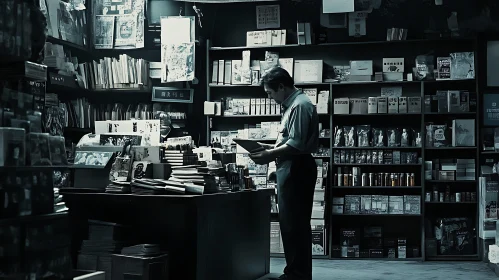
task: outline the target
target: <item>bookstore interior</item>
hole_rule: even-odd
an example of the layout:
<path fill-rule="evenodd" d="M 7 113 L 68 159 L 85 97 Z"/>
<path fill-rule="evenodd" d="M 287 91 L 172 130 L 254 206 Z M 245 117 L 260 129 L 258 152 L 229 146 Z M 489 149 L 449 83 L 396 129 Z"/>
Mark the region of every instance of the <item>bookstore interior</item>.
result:
<path fill-rule="evenodd" d="M 122 279 L 255 280 L 269 273 L 270 257 L 284 257 L 279 221 L 279 202 L 276 198 L 276 163 L 258 165 L 248 156 L 256 143 L 274 144 L 280 133 L 281 106 L 260 87 L 261 76 L 274 67 L 284 68 L 316 108 L 319 120 L 319 148 L 312 154 L 318 167 L 311 223 L 313 258 L 334 260 L 483 261 L 499 272 L 499 105 L 499 37 L 472 24 L 484 17 L 493 25 L 492 7 L 471 5 L 471 0 L 450 1 L 326 0 L 262 1 L 59 0 L 1 0 L 0 7 L 1 98 L 0 103 L 0 200 L 0 279 Z"/>

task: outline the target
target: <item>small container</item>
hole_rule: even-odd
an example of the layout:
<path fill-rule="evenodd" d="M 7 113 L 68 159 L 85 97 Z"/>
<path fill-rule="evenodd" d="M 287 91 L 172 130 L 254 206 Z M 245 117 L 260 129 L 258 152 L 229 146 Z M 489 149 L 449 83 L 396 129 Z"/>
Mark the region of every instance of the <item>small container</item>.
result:
<path fill-rule="evenodd" d="M 333 186 L 337 186 L 338 184 L 338 174 L 334 174 Z"/>
<path fill-rule="evenodd" d="M 459 192 L 455 194 L 455 201 L 457 202 L 461 202 L 461 192 L 460 194 Z"/>
<path fill-rule="evenodd" d="M 385 182 L 384 180 L 385 185 L 383 186 L 391 186 L 391 177 L 390 173 L 384 173 L 385 175 Z"/>
<path fill-rule="evenodd" d="M 411 175 L 410 173 L 406 173 L 406 186 L 411 186 L 410 183 L 411 177 L 410 179 Z"/>
<path fill-rule="evenodd" d="M 413 173 L 411 173 L 410 184 L 411 187 L 415 186 L 415 174 Z"/>
<path fill-rule="evenodd" d="M 348 174 L 343 174 L 343 185 L 346 186 L 350 186 L 348 180 Z"/>
<path fill-rule="evenodd" d="M 343 181 L 344 179 L 343 174 L 339 173 L 341 174 L 338 174 L 336 178 L 337 180 L 337 185 L 340 186 L 344 186 Z"/>
<path fill-rule="evenodd" d="M 368 177 L 367 173 L 363 173 L 362 176 L 362 185 L 360 186 L 367 186 L 368 184 Z"/>
<path fill-rule="evenodd" d="M 374 175 L 373 173 L 369 173 L 369 179 L 368 186 L 372 186 L 376 185 L 373 183 L 375 183 L 374 180 Z"/>
<path fill-rule="evenodd" d="M 425 194 L 425 200 L 426 202 L 430 202 L 431 200 L 431 194 L 432 193 L 428 192 Z"/>
<path fill-rule="evenodd" d="M 398 185 L 396 186 L 404 186 L 405 182 L 405 178 L 404 173 L 400 173 L 399 176 L 398 181 Z"/>
<path fill-rule="evenodd" d="M 444 202 L 444 194 L 445 193 L 441 192 L 439 194 L 439 202 Z"/>
<path fill-rule="evenodd" d="M 434 202 L 438 202 L 439 200 L 439 195 L 438 190 L 434 190 L 433 193 L 433 200 Z"/>
<path fill-rule="evenodd" d="M 353 186 L 353 176 L 354 175 L 350 174 L 348 176 L 348 186 Z"/>

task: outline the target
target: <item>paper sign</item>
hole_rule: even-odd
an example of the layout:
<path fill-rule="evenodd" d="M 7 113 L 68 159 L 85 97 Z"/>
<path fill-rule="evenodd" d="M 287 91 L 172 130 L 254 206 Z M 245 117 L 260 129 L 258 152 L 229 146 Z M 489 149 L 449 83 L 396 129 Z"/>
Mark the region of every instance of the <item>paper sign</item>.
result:
<path fill-rule="evenodd" d="M 261 29 L 278 28 L 280 27 L 280 6 L 278 5 L 266 5 L 262 6 L 258 6 L 256 7 L 256 11 L 257 29 Z"/>
<path fill-rule="evenodd" d="M 326 13 L 348 13 L 353 12 L 355 11 L 354 4 L 354 0 L 323 0 L 322 2 L 323 8 L 323 12 Z"/>

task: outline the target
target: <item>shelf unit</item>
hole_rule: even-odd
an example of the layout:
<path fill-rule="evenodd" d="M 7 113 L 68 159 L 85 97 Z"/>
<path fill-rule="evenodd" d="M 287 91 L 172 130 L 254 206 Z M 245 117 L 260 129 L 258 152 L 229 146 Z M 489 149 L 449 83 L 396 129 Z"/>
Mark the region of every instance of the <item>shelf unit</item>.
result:
<path fill-rule="evenodd" d="M 331 259 L 331 246 L 338 243 L 338 235 L 342 220 L 368 219 L 375 220 L 386 217 L 388 223 L 418 224 L 417 239 L 421 257 L 395 260 L 435 260 L 441 257 L 425 258 L 425 223 L 427 216 L 424 198 L 427 184 L 461 184 L 468 185 L 475 190 L 477 181 L 440 181 L 424 180 L 424 167 L 422 163 L 401 165 L 397 164 L 333 164 L 333 154 L 335 150 L 399 150 L 403 152 L 417 152 L 423 163 L 430 154 L 442 151 L 473 154 L 473 158 L 479 153 L 477 147 L 448 147 L 440 149 L 425 147 L 424 142 L 422 147 L 333 147 L 333 135 L 328 143 L 331 150 L 329 159 L 330 165 L 326 189 L 325 217 L 328 247 L 327 254 Z M 340 60 L 343 64 L 350 59 L 358 59 L 358 53 L 364 46 L 379 50 L 386 57 L 401 57 L 410 58 L 412 66 L 414 57 L 428 50 L 439 49 L 439 53 L 461 51 L 474 51 L 476 61 L 476 39 L 439 39 L 437 40 L 422 40 L 367 42 L 353 42 L 316 45 L 297 45 L 250 47 L 213 47 L 207 42 L 206 54 L 207 100 L 214 101 L 224 97 L 240 94 L 244 97 L 266 97 L 264 91 L 253 85 L 229 85 L 211 84 L 212 61 L 219 59 L 240 59 L 240 55 L 243 50 L 251 50 L 251 59 L 263 59 L 263 54 L 266 50 L 279 52 L 281 58 L 291 57 L 298 59 L 323 59 L 326 64 L 332 65 Z M 332 135 L 335 125 L 383 124 L 382 127 L 387 127 L 406 124 L 424 133 L 426 121 L 437 118 L 477 118 L 477 112 L 447 113 L 423 112 L 425 94 L 435 94 L 426 89 L 443 88 L 450 90 L 457 90 L 471 88 L 470 92 L 477 92 L 476 79 L 465 79 L 463 80 L 441 80 L 419 81 L 330 83 L 304 84 L 296 84 L 297 87 L 314 87 L 320 90 L 330 89 L 330 104 L 335 97 L 364 97 L 380 95 L 371 93 L 379 87 L 391 87 L 396 86 L 404 88 L 404 96 L 420 96 L 422 101 L 421 113 L 381 114 L 360 114 L 336 115 L 330 106 L 328 119 Z M 353 194 L 357 194 L 376 194 L 380 192 L 389 195 L 401 195 L 408 194 L 421 196 L 421 215 L 399 215 L 395 214 L 375 215 L 362 215 L 332 214 L 332 197 Z M 393 187 L 339 187 L 332 184 L 336 167 L 358 166 L 367 169 L 383 170 L 387 171 L 405 169 L 416 174 L 416 186 L 412 187 L 397 186 Z M 224 130 L 216 129 L 225 116 L 206 116 L 206 139 L 209 146 L 211 130 Z M 474 260 L 476 255 L 442 256 L 442 258 L 455 258 Z M 404 53 L 399 49 L 403 46 L 411 46 L 410 55 Z M 333 50 L 343 50 L 343 59 L 334 54 Z M 248 122 L 254 122 L 251 115 L 242 117 Z M 227 116 L 233 126 L 237 125 L 232 116 Z M 406 87 L 413 90 L 411 95 L 406 95 Z M 324 115 L 320 117 L 320 122 L 325 123 Z M 369 58 L 380 60 L 384 56 Z M 474 205 L 477 203 L 461 203 L 465 205 Z M 408 234 L 408 229 L 400 230 Z M 392 49 L 397 54 L 391 54 Z M 366 59 L 366 53 L 361 56 Z M 233 90 L 237 88 L 237 93 Z"/>

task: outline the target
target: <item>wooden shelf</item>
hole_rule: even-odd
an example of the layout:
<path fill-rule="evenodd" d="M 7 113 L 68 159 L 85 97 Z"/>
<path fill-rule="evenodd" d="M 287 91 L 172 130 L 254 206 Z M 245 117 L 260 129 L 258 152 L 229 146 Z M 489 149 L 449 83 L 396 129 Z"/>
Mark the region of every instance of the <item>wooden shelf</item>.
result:
<path fill-rule="evenodd" d="M 331 188 L 336 189 L 354 189 L 358 190 L 359 189 L 420 189 L 423 187 L 419 186 L 334 186 Z"/>
<path fill-rule="evenodd" d="M 53 219 L 62 218 L 66 217 L 69 214 L 66 212 L 62 212 L 58 213 L 54 213 L 38 215 L 22 216 L 15 217 L 4 219 L 0 219 L 0 225 L 7 225 L 15 223 L 28 223 L 33 222 L 44 221 Z"/>
<path fill-rule="evenodd" d="M 450 116 L 457 115 L 476 115 L 476 112 L 425 112 L 424 115 L 452 115 Z"/>
<path fill-rule="evenodd" d="M 382 217 L 419 217 L 422 215 L 420 214 L 337 214 L 333 213 L 332 216 L 368 216 L 373 217 L 371 216 Z"/>
<path fill-rule="evenodd" d="M 356 260 L 375 261 L 416 261 L 420 262 L 423 261 L 423 258 L 331 258 L 331 260 Z"/>
<path fill-rule="evenodd" d="M 286 45 L 266 46 L 245 46 L 223 47 L 211 47 L 210 51 L 236 50 L 253 49 L 280 48 L 294 48 L 299 47 L 304 48 L 325 47 L 332 46 L 330 47 L 339 46 L 345 46 L 368 45 L 392 45 L 411 44 L 420 43 L 418 44 L 431 43 L 456 42 L 463 42 L 467 41 L 471 42 L 474 40 L 471 38 L 444 38 L 440 39 L 416 39 L 406 40 L 384 41 L 362 41 L 340 42 L 325 43 L 321 44 L 313 45 L 306 45 L 290 44 Z"/>
<path fill-rule="evenodd" d="M 482 151 L 479 153 L 486 155 L 499 155 L 499 151 Z"/>
<path fill-rule="evenodd" d="M 428 201 L 430 202 L 425 201 L 426 204 L 477 204 L 477 202 L 476 201 L 472 202 L 467 201 L 461 202 L 444 202 L 432 201 Z"/>
<path fill-rule="evenodd" d="M 82 51 L 89 52 L 89 47 L 87 46 L 80 45 L 67 41 L 57 38 L 51 36 L 47 36 L 47 42 L 54 44 L 63 45 L 61 46 L 67 47 L 74 50 L 78 50 Z"/>
<path fill-rule="evenodd" d="M 73 168 L 73 165 L 49 165 L 43 166 L 0 166 L 0 171 L 7 170 L 10 172 L 15 172 L 19 171 L 21 172 L 26 171 L 30 171 L 34 170 L 39 171 L 44 170 L 42 171 L 48 170 L 46 171 L 54 170 L 69 169 Z"/>
<path fill-rule="evenodd" d="M 475 150 L 478 148 L 476 147 L 427 147 L 426 150 Z"/>
<path fill-rule="evenodd" d="M 360 164 L 354 163 L 333 163 L 334 166 L 393 166 L 422 166 L 422 164 L 374 164 L 364 163 Z"/>
<path fill-rule="evenodd" d="M 226 115 L 222 116 L 211 116 L 209 117 L 224 118 L 258 118 L 275 117 L 280 117 L 283 115 Z"/>
<path fill-rule="evenodd" d="M 336 150 L 405 150 L 411 150 L 422 149 L 422 147 L 414 147 L 410 146 L 412 147 L 334 147 L 331 149 Z"/>
<path fill-rule="evenodd" d="M 426 182 L 431 183 L 475 183 L 478 181 L 474 180 L 426 180 Z"/>
<path fill-rule="evenodd" d="M 333 117 L 360 117 L 364 116 L 373 117 L 380 117 L 384 116 L 385 117 L 404 116 L 419 116 L 422 114 L 420 113 L 399 113 L 397 114 L 333 114 Z"/>

